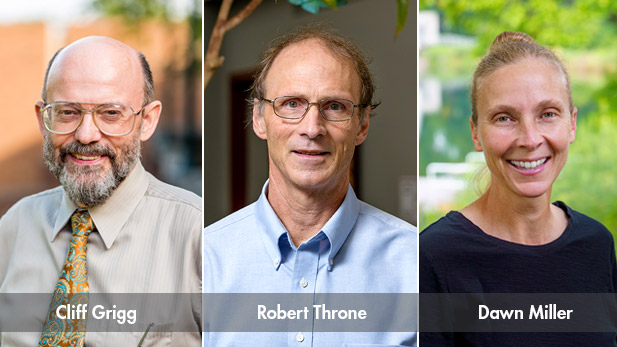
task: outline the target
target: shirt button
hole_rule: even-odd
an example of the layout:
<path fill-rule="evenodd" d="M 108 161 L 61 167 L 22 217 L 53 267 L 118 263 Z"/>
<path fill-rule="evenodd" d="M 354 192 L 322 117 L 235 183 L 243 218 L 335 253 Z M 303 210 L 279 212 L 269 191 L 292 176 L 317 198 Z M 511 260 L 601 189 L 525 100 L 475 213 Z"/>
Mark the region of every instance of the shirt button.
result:
<path fill-rule="evenodd" d="M 304 337 L 302 333 L 298 333 L 296 337 L 296 339 L 298 342 L 302 342 L 304 341 Z"/>
<path fill-rule="evenodd" d="M 303 277 L 300 281 L 300 285 L 302 288 L 306 288 L 308 284 L 308 283 Z"/>

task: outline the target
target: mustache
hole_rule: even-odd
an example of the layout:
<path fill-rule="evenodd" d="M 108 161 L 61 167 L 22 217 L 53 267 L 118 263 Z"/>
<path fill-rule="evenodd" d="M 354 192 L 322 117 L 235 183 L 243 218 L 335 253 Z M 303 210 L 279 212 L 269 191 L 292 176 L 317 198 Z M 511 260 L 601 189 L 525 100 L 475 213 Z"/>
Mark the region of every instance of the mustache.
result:
<path fill-rule="evenodd" d="M 108 156 L 110 160 L 114 160 L 116 157 L 116 153 L 108 146 L 100 143 L 92 144 L 85 145 L 78 142 L 73 142 L 59 149 L 60 154 L 62 161 L 68 153 L 69 154 L 74 153 L 86 155 L 87 154 L 91 154 L 104 156 Z"/>

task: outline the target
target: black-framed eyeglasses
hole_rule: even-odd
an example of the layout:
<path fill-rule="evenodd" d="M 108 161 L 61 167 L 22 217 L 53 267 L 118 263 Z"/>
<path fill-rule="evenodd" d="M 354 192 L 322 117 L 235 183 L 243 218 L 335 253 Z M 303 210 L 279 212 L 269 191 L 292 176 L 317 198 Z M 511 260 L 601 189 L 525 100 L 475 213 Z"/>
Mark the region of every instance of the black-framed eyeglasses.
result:
<path fill-rule="evenodd" d="M 61 135 L 73 133 L 82 124 L 85 113 L 92 113 L 95 126 L 104 134 L 110 136 L 124 136 L 128 134 L 133 130 L 135 123 L 135 116 L 139 115 L 144 109 L 146 105 L 136 112 L 129 106 L 121 104 L 113 103 L 97 104 L 93 107 L 89 109 L 84 109 L 81 103 L 60 101 L 58 102 L 45 103 L 41 109 L 43 122 L 47 130 L 52 133 Z"/>
<path fill-rule="evenodd" d="M 289 119 L 300 119 L 304 117 L 308 111 L 311 105 L 316 105 L 322 117 L 327 120 L 337 122 L 349 120 L 353 117 L 356 108 L 368 106 L 361 104 L 355 104 L 350 100 L 345 99 L 329 98 L 322 99 L 318 102 L 310 102 L 304 98 L 296 96 L 280 96 L 273 99 L 260 98 L 262 100 L 272 104 L 274 113 L 280 118 Z"/>

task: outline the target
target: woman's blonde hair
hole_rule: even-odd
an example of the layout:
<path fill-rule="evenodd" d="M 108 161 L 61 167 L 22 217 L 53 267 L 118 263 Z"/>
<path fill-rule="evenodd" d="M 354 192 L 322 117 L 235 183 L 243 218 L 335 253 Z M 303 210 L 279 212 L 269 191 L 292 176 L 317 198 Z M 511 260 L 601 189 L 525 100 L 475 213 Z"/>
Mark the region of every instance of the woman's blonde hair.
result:
<path fill-rule="evenodd" d="M 554 52 L 547 48 L 538 44 L 533 38 L 526 34 L 521 32 L 510 32 L 506 31 L 498 35 L 494 40 L 487 54 L 480 62 L 475 70 L 471 89 L 472 119 L 473 123 L 477 125 L 477 105 L 478 91 L 484 78 L 493 72 L 504 66 L 514 64 L 526 59 L 542 59 L 547 62 L 555 65 L 562 75 L 569 100 L 569 106 L 571 114 L 574 109 L 569 76 L 563 64 Z"/>

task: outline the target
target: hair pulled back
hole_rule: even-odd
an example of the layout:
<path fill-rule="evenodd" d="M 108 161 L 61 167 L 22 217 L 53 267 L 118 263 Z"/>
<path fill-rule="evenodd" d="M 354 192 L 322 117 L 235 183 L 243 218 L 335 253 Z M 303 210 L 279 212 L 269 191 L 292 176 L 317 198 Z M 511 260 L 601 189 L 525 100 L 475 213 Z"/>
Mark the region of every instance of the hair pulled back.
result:
<path fill-rule="evenodd" d="M 533 38 L 525 33 L 519 32 L 510 32 L 506 31 L 498 35 L 494 40 L 487 54 L 479 63 L 474 73 L 471 91 L 472 115 L 472 122 L 477 125 L 477 105 L 478 91 L 484 78 L 500 68 L 509 65 L 515 64 L 526 59 L 541 59 L 548 63 L 552 63 L 561 73 L 569 100 L 569 107 L 571 114 L 573 111 L 573 102 L 569 77 L 563 64 L 554 52 L 547 48 L 538 44 Z"/>

